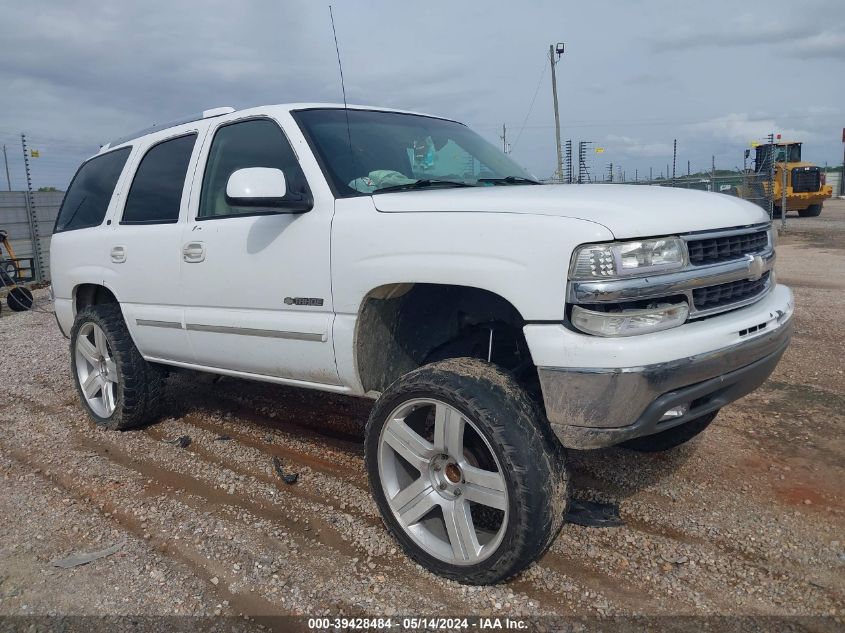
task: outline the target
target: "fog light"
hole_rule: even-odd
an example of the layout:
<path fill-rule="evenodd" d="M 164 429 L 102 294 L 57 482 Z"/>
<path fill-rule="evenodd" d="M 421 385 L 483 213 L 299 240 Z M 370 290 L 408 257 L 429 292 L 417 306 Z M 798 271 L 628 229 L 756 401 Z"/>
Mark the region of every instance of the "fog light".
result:
<path fill-rule="evenodd" d="M 587 333 L 605 337 L 620 336 L 629 336 L 654 332 L 682 325 L 687 319 L 689 308 L 686 302 L 675 304 L 664 304 L 645 309 L 624 309 L 613 312 L 604 312 L 589 310 L 575 305 L 572 310 L 572 324 L 580 330 Z"/>
<path fill-rule="evenodd" d="M 660 419 L 659 421 L 664 421 L 673 419 L 681 417 L 686 414 L 689 410 L 689 404 L 683 404 L 672 408 L 666 411 Z"/>

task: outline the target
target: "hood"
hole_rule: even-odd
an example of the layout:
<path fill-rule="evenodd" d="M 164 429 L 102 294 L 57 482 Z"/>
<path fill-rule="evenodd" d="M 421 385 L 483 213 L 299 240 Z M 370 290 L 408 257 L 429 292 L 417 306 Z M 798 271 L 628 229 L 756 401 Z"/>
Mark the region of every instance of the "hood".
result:
<path fill-rule="evenodd" d="M 389 213 L 414 212 L 472 212 L 528 214 L 567 217 L 595 222 L 608 228 L 617 239 L 653 236 L 744 226 L 768 221 L 768 214 L 754 204 L 729 195 L 658 186 L 602 184 L 588 185 L 500 186 L 410 191 L 373 195 L 373 202 L 379 211 Z"/>

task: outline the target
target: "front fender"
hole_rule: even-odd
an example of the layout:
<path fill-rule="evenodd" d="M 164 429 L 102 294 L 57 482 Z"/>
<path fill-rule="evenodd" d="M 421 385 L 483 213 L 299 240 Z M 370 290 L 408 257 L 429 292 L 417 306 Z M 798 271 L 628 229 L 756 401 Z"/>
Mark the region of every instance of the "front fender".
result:
<path fill-rule="evenodd" d="M 463 212 L 380 213 L 374 208 L 371 197 L 338 200 L 332 228 L 332 263 L 333 297 L 338 314 L 355 314 L 369 292 L 376 287 L 397 283 L 425 283 L 467 286 L 490 291 L 511 303 L 527 321 L 544 320 L 559 321 L 563 319 L 567 275 L 571 254 L 576 246 L 588 242 L 613 240 L 610 230 L 596 223 L 573 218 L 523 214 Z"/>

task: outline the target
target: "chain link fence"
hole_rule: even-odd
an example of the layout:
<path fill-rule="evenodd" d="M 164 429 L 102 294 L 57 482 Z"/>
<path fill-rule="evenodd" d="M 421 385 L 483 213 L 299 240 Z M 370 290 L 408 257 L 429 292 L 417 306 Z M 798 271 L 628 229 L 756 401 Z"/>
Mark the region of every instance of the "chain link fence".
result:
<path fill-rule="evenodd" d="M 571 166 L 574 160 L 571 140 L 565 144 L 564 174 L 554 176 L 542 181 L 551 184 L 611 183 L 681 188 L 719 193 L 739 197 L 760 206 L 772 218 L 780 215 L 785 226 L 785 214 L 780 214 L 779 209 L 783 206 L 783 200 L 776 199 L 778 188 L 783 193 L 786 189 L 786 183 L 779 183 L 780 187 L 776 186 L 775 152 L 774 135 L 755 145 L 757 150 L 749 166 L 750 150 L 745 153 L 746 163 L 742 170 L 716 170 L 714 160 L 714 169 L 708 172 L 669 176 L 669 165 L 665 176 L 661 173 L 660 177 L 640 179 L 637 174 L 633 179 L 626 178 L 625 172 L 618 165 L 615 171 L 613 163 L 608 164 L 606 172 L 597 177 L 591 175 L 589 161 L 584 147 L 590 143 L 579 143 L 578 164 L 578 179 L 573 178 Z M 780 170 L 781 175 L 786 175 L 786 170 Z"/>

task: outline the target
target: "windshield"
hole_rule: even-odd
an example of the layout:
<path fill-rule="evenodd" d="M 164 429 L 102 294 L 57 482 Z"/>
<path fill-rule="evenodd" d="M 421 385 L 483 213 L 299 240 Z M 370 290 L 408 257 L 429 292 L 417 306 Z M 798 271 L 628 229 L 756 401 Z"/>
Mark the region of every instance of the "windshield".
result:
<path fill-rule="evenodd" d="M 430 188 L 445 186 L 492 186 L 498 184 L 522 184 L 535 180 L 524 169 L 512 161 L 501 151 L 462 124 L 451 121 L 416 115 L 376 111 L 332 108 L 296 111 L 294 116 L 317 154 L 336 194 L 342 197 L 425 187 Z M 350 126 L 347 131 L 347 112 Z"/>
<path fill-rule="evenodd" d="M 778 145 L 774 146 L 774 150 L 775 162 L 801 162 L 801 143 L 796 143 L 787 145 Z M 758 162 L 765 162 L 770 149 L 769 145 L 758 147 Z"/>

